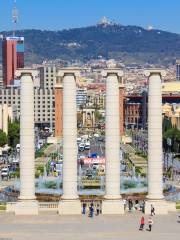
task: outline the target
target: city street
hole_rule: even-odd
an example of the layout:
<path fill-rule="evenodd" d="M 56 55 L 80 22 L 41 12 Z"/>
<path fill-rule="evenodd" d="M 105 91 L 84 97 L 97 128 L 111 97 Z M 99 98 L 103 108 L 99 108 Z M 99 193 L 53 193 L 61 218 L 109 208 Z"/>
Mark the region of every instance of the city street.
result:
<path fill-rule="evenodd" d="M 91 154 L 95 153 L 98 155 L 96 156 L 103 157 L 105 156 L 105 143 L 101 141 L 97 141 L 99 140 L 96 138 L 92 138 L 90 142 L 90 150 L 86 150 L 81 153 L 86 156 L 90 156 Z"/>

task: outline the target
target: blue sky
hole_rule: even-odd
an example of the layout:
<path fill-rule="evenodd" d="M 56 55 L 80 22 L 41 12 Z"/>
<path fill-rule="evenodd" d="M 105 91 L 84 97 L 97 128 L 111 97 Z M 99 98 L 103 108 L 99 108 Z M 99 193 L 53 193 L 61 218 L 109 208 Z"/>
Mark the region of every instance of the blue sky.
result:
<path fill-rule="evenodd" d="M 97 22 L 104 16 L 107 16 L 109 19 L 114 20 L 124 25 L 136 25 L 144 27 L 151 25 L 159 29 L 180 33 L 180 0 L 17 0 L 17 5 L 20 17 L 20 21 L 17 27 L 19 29 L 30 29 L 34 28 L 39 29 L 60 30 L 61 29 L 70 28 L 93 25 Z M 0 0 L 0 31 L 12 29 L 11 15 L 13 3 L 13 0 Z"/>

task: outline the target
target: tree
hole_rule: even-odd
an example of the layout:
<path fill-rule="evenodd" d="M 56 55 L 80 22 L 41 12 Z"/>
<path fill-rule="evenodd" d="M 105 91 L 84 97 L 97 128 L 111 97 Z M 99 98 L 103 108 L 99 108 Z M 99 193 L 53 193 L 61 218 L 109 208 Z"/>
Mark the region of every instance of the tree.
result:
<path fill-rule="evenodd" d="M 14 148 L 20 141 L 20 126 L 19 122 L 15 121 L 17 122 L 12 122 L 14 123 L 9 122 L 8 127 L 8 142 L 9 146 L 13 147 Z"/>
<path fill-rule="evenodd" d="M 163 125 L 162 123 L 163 133 L 170 129 L 172 129 L 172 124 L 170 119 L 166 116 L 163 118 Z"/>
<path fill-rule="evenodd" d="M 97 109 L 95 112 L 95 121 L 98 122 L 102 119 L 102 115 Z"/>
<path fill-rule="evenodd" d="M 167 143 L 167 140 L 168 138 L 171 139 L 171 151 L 175 152 L 179 152 L 180 146 L 180 130 L 179 130 L 175 127 L 176 128 L 171 128 L 164 132 L 163 135 L 163 144 L 165 151 L 166 149 L 166 152 L 169 147 Z"/>
<path fill-rule="evenodd" d="M 7 137 L 6 133 L 4 133 L 1 129 L 0 132 L 0 147 L 3 147 L 6 143 L 7 145 Z"/>

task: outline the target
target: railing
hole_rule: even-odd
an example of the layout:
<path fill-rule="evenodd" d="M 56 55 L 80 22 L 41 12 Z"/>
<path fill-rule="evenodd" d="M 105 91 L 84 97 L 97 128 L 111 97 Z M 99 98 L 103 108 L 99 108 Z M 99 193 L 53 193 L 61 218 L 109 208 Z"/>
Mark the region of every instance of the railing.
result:
<path fill-rule="evenodd" d="M 39 202 L 39 211 L 57 211 L 58 209 L 58 202 Z"/>

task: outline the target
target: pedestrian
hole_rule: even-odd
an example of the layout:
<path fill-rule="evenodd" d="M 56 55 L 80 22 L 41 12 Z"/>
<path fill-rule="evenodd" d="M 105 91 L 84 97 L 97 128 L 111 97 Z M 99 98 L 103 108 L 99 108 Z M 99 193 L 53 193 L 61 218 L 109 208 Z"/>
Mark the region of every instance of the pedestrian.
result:
<path fill-rule="evenodd" d="M 128 202 L 128 206 L 130 212 L 131 211 L 133 206 L 133 205 L 131 198 Z"/>
<path fill-rule="evenodd" d="M 96 212 L 97 217 L 100 213 L 100 208 L 99 204 L 97 204 L 96 211 Z"/>
<path fill-rule="evenodd" d="M 93 206 L 90 206 L 89 209 L 89 217 L 93 218 L 94 209 Z"/>
<path fill-rule="evenodd" d="M 140 225 L 139 230 L 141 230 L 141 232 L 144 228 L 145 220 L 143 215 L 140 220 Z"/>
<path fill-rule="evenodd" d="M 151 216 L 155 215 L 155 209 L 153 205 L 151 203 Z"/>
<path fill-rule="evenodd" d="M 151 231 L 152 230 L 153 220 L 151 217 L 151 215 L 148 219 L 148 221 L 149 229 L 147 230 Z"/>
<path fill-rule="evenodd" d="M 125 212 L 127 205 L 127 200 L 125 199 L 123 199 L 124 209 Z"/>
<path fill-rule="evenodd" d="M 86 203 L 83 203 L 83 207 L 82 214 L 84 214 L 85 216 L 86 212 L 86 205 L 87 207 Z"/>

